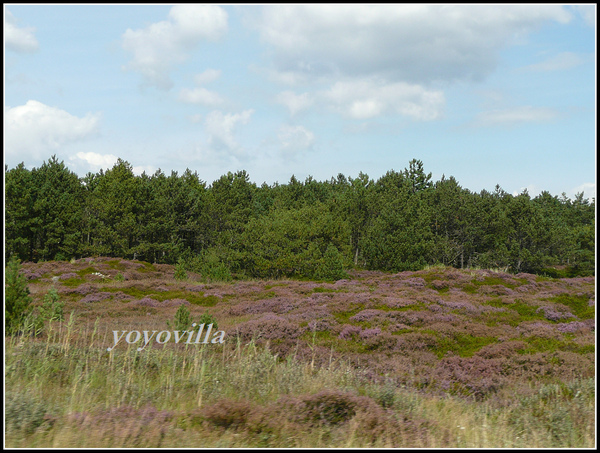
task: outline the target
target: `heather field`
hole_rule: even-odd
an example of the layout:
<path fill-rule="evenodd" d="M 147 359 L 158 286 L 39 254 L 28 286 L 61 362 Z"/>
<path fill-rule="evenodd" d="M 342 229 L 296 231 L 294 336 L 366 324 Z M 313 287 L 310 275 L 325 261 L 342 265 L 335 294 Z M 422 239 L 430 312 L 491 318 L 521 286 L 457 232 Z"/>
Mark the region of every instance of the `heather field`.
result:
<path fill-rule="evenodd" d="M 394 273 L 350 271 L 347 279 L 335 281 L 263 280 L 206 281 L 198 274 L 177 275 L 175 266 L 119 259 L 100 257 L 24 264 L 21 271 L 26 276 L 34 305 L 39 308 L 53 287 L 64 306 L 64 321 L 48 321 L 38 334 L 5 337 L 5 403 L 7 447 L 244 447 L 595 448 L 595 277 L 551 278 L 522 273 L 516 275 L 490 270 L 431 267 L 421 271 Z M 225 335 L 223 343 L 147 342 L 115 343 L 113 331 L 175 331 L 175 315 L 183 304 L 194 322 L 210 318 Z"/>

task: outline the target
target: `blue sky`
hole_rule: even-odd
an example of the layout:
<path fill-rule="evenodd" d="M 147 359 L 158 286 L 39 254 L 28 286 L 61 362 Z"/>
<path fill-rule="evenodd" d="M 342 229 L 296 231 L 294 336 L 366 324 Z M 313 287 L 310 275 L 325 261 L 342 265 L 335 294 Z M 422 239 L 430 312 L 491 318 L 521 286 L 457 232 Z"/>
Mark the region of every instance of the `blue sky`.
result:
<path fill-rule="evenodd" d="M 255 183 L 287 183 L 291 176 L 324 180 L 341 173 L 355 178 L 361 170 L 375 180 L 391 169 L 402 171 L 413 157 L 422 161 L 435 180 L 452 175 L 470 191 L 493 190 L 497 183 L 509 193 L 550 191 L 553 195 L 583 193 L 596 197 L 596 5 L 284 5 L 34 5 L 4 4 L 4 159 L 10 169 L 22 162 L 29 168 L 38 167 L 54 153 L 80 176 L 111 167 L 119 157 L 129 162 L 136 173 L 192 169 L 209 184 L 229 171 L 246 170 Z"/>

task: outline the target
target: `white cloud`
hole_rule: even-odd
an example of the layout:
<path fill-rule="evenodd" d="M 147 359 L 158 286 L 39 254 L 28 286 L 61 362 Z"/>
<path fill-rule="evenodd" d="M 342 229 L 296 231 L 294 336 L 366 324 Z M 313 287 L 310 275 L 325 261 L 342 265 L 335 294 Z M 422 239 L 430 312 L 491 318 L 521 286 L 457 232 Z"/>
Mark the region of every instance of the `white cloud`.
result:
<path fill-rule="evenodd" d="M 583 18 L 586 24 L 594 28 L 596 24 L 596 4 L 589 4 L 587 5 L 574 5 L 573 7 Z"/>
<path fill-rule="evenodd" d="M 278 137 L 282 152 L 288 155 L 293 155 L 304 150 L 310 149 L 313 145 L 315 141 L 315 134 L 302 126 L 282 125 L 279 130 Z"/>
<path fill-rule="evenodd" d="M 216 92 L 207 90 L 206 88 L 200 87 L 192 89 L 181 89 L 179 96 L 179 100 L 183 102 L 202 105 L 210 107 L 217 107 L 223 104 L 224 102 L 223 98 Z M 202 73 L 198 74 L 194 77 L 194 81 L 198 85 L 209 83 L 219 78 L 221 71 L 212 69 L 208 69 Z"/>
<path fill-rule="evenodd" d="M 29 53 L 37 51 L 39 48 L 38 42 L 34 34 L 36 28 L 30 27 L 21 28 L 17 26 L 17 21 L 16 19 L 9 10 L 5 9 L 4 34 L 6 49 L 21 53 Z"/>
<path fill-rule="evenodd" d="M 278 94 L 276 98 L 276 102 L 282 104 L 288 108 L 292 117 L 299 112 L 308 108 L 313 104 L 314 100 L 309 93 L 303 93 L 298 95 L 291 91 L 285 91 Z"/>
<path fill-rule="evenodd" d="M 585 60 L 578 54 L 571 52 L 562 52 L 542 62 L 527 66 L 523 69 L 534 71 L 553 71 L 564 70 L 581 65 Z"/>
<path fill-rule="evenodd" d="M 584 192 L 584 198 L 589 198 L 587 199 L 596 198 L 596 184 L 594 183 L 584 183 L 572 189 L 571 190 L 571 197 L 573 197 L 578 193 Z"/>
<path fill-rule="evenodd" d="M 75 157 L 71 157 L 71 160 L 77 158 L 84 161 L 91 167 L 95 167 L 96 169 L 105 168 L 112 168 L 117 161 L 118 157 L 114 155 L 110 154 L 101 154 L 93 152 L 78 152 Z"/>
<path fill-rule="evenodd" d="M 237 156 L 240 156 L 244 153 L 242 148 L 235 139 L 235 131 L 239 124 L 247 124 L 254 110 L 250 109 L 238 114 L 225 114 L 220 111 L 213 111 L 208 114 L 205 121 L 205 129 L 209 136 L 208 143 L 211 149 L 220 152 L 230 153 Z"/>
<path fill-rule="evenodd" d="M 146 174 L 151 175 L 155 173 L 157 169 L 154 167 L 150 165 L 144 165 L 140 166 L 133 166 L 132 169 L 133 173 L 138 176 L 145 172 Z"/>
<path fill-rule="evenodd" d="M 173 66 L 184 62 L 188 57 L 188 52 L 194 49 L 201 40 L 218 40 L 227 30 L 227 12 L 217 5 L 195 5 L 181 4 L 172 7 L 167 20 L 154 23 L 143 29 L 133 30 L 129 29 L 124 33 L 122 43 L 124 50 L 133 54 L 133 59 L 124 69 L 139 71 L 148 84 L 164 90 L 170 89 L 173 84 L 169 77 L 169 73 Z"/>
<path fill-rule="evenodd" d="M 181 89 L 179 96 L 179 100 L 186 103 L 198 104 L 210 107 L 216 107 L 223 104 L 223 100 L 219 94 L 213 91 L 210 91 L 204 88 L 200 87 L 199 88 L 189 89 Z"/>
<path fill-rule="evenodd" d="M 22 160 L 29 158 L 37 159 L 46 158 L 47 154 L 60 148 L 70 143 L 85 139 L 96 134 L 99 126 L 100 114 L 87 113 L 84 117 L 80 118 L 55 107 L 51 107 L 37 101 L 29 100 L 25 105 L 5 108 L 5 148 L 7 155 Z"/>
<path fill-rule="evenodd" d="M 571 12 L 559 5 L 401 5 L 397 4 L 379 5 L 354 4 L 338 5 L 311 4 L 266 6 L 254 21 L 263 41 L 269 44 L 273 51 L 275 70 L 291 78 L 303 75 L 317 79 L 324 76 L 381 76 L 393 81 L 416 83 L 462 79 L 482 79 L 494 71 L 500 50 L 548 21 L 565 23 L 571 20 Z"/>
<path fill-rule="evenodd" d="M 357 119 L 365 119 L 387 114 L 398 114 L 420 120 L 432 120 L 440 117 L 445 102 L 443 93 L 440 91 L 428 90 L 418 85 L 414 85 L 402 82 L 390 83 L 368 79 L 363 79 L 335 83 L 328 91 L 321 93 L 321 96 L 342 114 Z"/>
<path fill-rule="evenodd" d="M 201 85 L 212 82 L 218 79 L 221 74 L 220 70 L 211 69 L 207 69 L 207 70 L 195 76 L 194 80 L 197 85 Z"/>
<path fill-rule="evenodd" d="M 518 190 L 513 191 L 512 195 L 516 197 L 517 196 L 521 194 L 526 190 L 530 197 L 534 197 L 540 194 L 541 190 L 534 184 L 530 184 L 526 187 L 522 187 Z"/>
<path fill-rule="evenodd" d="M 555 119 L 558 115 L 558 111 L 548 108 L 543 108 L 528 106 L 521 106 L 521 107 L 483 112 L 477 115 L 475 119 L 475 125 L 482 126 L 505 125 L 512 125 L 521 123 L 540 122 L 546 122 Z"/>

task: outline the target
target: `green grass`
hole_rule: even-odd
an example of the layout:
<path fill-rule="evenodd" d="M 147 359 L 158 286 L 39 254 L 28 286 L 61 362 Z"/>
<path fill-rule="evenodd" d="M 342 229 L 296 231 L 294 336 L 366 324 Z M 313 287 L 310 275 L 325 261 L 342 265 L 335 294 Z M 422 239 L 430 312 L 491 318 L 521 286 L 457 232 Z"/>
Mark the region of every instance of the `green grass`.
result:
<path fill-rule="evenodd" d="M 291 357 L 282 360 L 265 348 L 232 344 L 214 347 L 150 348 L 138 353 L 133 347 L 105 351 L 108 335 L 62 328 L 52 331 L 46 341 L 11 339 L 6 340 L 6 446 L 10 448 L 62 447 L 81 448 L 128 448 L 189 447 L 236 448 L 243 447 L 302 448 L 593 448 L 595 444 L 595 378 L 547 384 L 531 383 L 531 391 L 515 396 L 510 404 L 479 403 L 469 398 L 448 395 L 441 397 L 393 385 L 369 382 L 344 362 L 335 359 L 323 366 L 300 362 Z M 336 416 L 335 408 L 343 408 L 358 394 L 365 400 L 351 412 L 340 412 L 334 423 L 329 423 L 317 414 L 305 422 L 289 422 L 307 406 L 299 405 L 292 410 L 281 409 L 281 402 L 293 397 L 299 401 L 316 402 L 314 395 L 337 388 L 334 399 L 321 399 L 323 415 Z M 305 339 L 313 345 L 332 345 L 336 340 L 325 334 L 318 333 Z M 78 336 L 86 339 L 85 344 L 74 340 Z M 345 342 L 348 349 L 361 347 Z"/>
<path fill-rule="evenodd" d="M 71 278 L 62 281 L 62 284 L 68 287 L 76 287 L 80 285 L 85 282 L 85 280 L 81 278 Z"/>
<path fill-rule="evenodd" d="M 552 338 L 532 337 L 527 337 L 523 339 L 529 346 L 519 351 L 520 354 L 534 354 L 540 352 L 553 352 L 560 351 L 573 352 L 579 354 L 595 353 L 595 345 L 580 345 L 567 339 L 561 340 Z"/>
<path fill-rule="evenodd" d="M 504 323 L 508 324 L 512 326 L 516 326 L 525 321 L 545 320 L 544 314 L 536 312 L 539 307 L 527 304 L 520 299 L 514 299 L 514 303 L 504 303 L 498 298 L 493 298 L 482 304 L 500 308 L 505 308 L 506 312 L 497 312 L 485 313 L 482 317 L 488 325 L 494 325 Z"/>
<path fill-rule="evenodd" d="M 112 287 L 113 286 L 100 288 L 101 291 L 112 292 L 122 292 L 128 295 L 139 299 L 147 296 L 161 302 L 172 299 L 182 299 L 186 300 L 192 304 L 200 306 L 211 307 L 222 301 L 228 299 L 228 295 L 222 298 L 212 295 L 204 296 L 204 292 L 190 292 L 183 290 L 171 290 L 159 292 L 152 290 L 143 290 L 133 287 L 124 288 Z"/>
<path fill-rule="evenodd" d="M 588 296 L 582 296 L 566 294 L 563 294 L 549 298 L 543 300 L 562 304 L 570 308 L 571 312 L 580 319 L 593 319 L 595 316 L 595 306 L 588 306 L 589 298 Z"/>
<path fill-rule="evenodd" d="M 431 349 L 440 359 L 449 351 L 462 357 L 470 357 L 483 347 L 498 341 L 496 337 L 478 337 L 467 334 L 455 334 L 451 336 L 440 335 L 438 332 L 427 329 L 422 329 L 421 332 L 428 333 L 437 337 L 437 345 Z"/>
<path fill-rule="evenodd" d="M 85 277 L 83 276 L 87 275 L 98 272 L 94 267 L 88 267 L 86 268 L 75 272 L 81 277 Z"/>
<path fill-rule="evenodd" d="M 507 282 L 502 278 L 498 277 L 494 277 L 486 276 L 483 281 L 481 281 L 474 279 L 468 284 L 463 285 L 462 290 L 467 293 L 472 294 L 476 293 L 477 289 L 483 286 L 501 285 L 511 289 L 513 289 L 519 285 L 514 284 Z M 523 279 L 517 279 L 524 283 L 527 280 Z"/>

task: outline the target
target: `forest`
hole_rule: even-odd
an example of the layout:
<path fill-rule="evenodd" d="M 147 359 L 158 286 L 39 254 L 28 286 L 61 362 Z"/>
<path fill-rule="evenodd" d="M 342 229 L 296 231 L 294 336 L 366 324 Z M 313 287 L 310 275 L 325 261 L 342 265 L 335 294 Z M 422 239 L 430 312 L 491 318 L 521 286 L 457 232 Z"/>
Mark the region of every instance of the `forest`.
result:
<path fill-rule="evenodd" d="M 496 185 L 494 191 L 474 192 L 462 187 L 452 175 L 434 182 L 420 160 L 413 159 L 403 171 L 391 170 L 376 180 L 361 172 L 355 178 L 341 174 L 321 182 L 309 176 L 303 182 L 292 176 L 287 184 L 256 185 L 246 171 L 229 172 L 209 184 L 192 171 L 135 175 L 131 164 L 121 159 L 111 168 L 79 177 L 54 155 L 38 168 L 28 169 L 22 163 L 10 169 L 5 165 L 5 261 L 14 255 L 23 261 L 69 260 L 89 256 L 117 257 L 179 266 L 182 270 L 198 272 L 215 281 L 250 278 L 290 278 L 334 280 L 345 277 L 345 270 L 415 271 L 436 264 L 461 268 L 493 268 L 512 273 L 529 272 L 556 278 L 595 275 L 595 199 L 587 200 L 581 192 L 572 198 L 553 196 L 546 191 L 533 198 L 525 191 L 515 197 Z"/>

